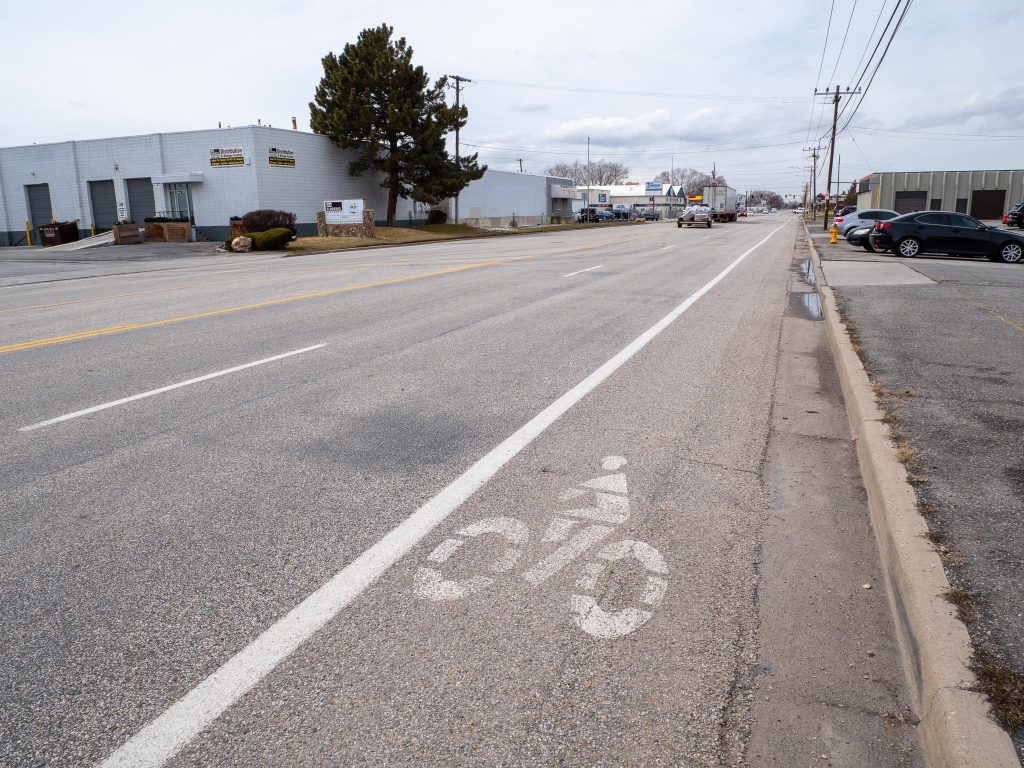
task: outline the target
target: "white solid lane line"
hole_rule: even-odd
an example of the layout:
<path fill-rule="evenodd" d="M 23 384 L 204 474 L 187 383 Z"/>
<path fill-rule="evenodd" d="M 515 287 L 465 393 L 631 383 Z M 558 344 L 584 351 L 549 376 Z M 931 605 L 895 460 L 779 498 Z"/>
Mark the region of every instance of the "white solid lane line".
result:
<path fill-rule="evenodd" d="M 325 347 L 327 344 L 318 344 L 230 368 L 127 397 L 105 403 L 23 427 L 18 430 L 24 432 L 31 431 L 142 399 L 250 368 L 279 360 Z"/>
<path fill-rule="evenodd" d="M 600 267 L 604 265 L 598 265 L 593 267 L 577 271 L 569 274 L 563 275 L 563 277 L 569 277 L 600 268 Z"/>
<path fill-rule="evenodd" d="M 622 366 L 722 280 L 747 257 L 786 225 L 781 225 L 730 263 L 724 270 L 587 377 L 531 419 L 334 576 L 147 725 L 101 763 L 100 768 L 154 768 L 163 764 L 220 716 L 374 582 L 555 421 Z"/>

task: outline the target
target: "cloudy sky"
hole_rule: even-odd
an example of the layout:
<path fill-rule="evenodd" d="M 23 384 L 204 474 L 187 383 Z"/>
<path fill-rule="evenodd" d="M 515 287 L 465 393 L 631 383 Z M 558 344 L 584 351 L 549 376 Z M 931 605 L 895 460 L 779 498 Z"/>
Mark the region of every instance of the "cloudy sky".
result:
<path fill-rule="evenodd" d="M 266 0 L 130 4 L 58 0 L 12 4 L 4 11 L 4 41 L 0 51 L 0 146 L 256 123 L 288 127 L 292 116 L 308 131 L 309 101 L 322 72 L 320 57 L 354 40 L 361 29 L 387 22 L 413 46 L 416 60 L 433 76 L 456 73 L 474 80 L 463 93 L 471 115 L 462 140 L 493 168 L 539 172 L 555 161 L 585 160 L 588 135 L 593 156 L 627 164 L 631 180 L 642 181 L 673 165 L 709 171 L 713 165 L 738 189 L 769 188 L 784 194 L 799 194 L 808 177 L 806 147 L 826 142 L 831 110 L 813 97 L 815 87 L 854 85 L 893 11 L 908 0 L 809 0 L 651 3 L 647 8 L 626 3 L 593 4 L 536 2 L 363 3 Z M 1021 0 L 914 0 L 861 105 L 854 99 L 839 124 L 850 123 L 836 144 L 844 183 L 873 170 L 929 170 L 1024 167 L 1024 90 L 1019 77 Z"/>

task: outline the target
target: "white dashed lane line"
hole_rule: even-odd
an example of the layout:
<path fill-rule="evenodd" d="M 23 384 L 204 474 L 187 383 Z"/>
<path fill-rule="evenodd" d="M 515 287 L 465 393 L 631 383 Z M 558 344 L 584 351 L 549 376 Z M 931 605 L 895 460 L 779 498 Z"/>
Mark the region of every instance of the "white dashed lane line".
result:
<path fill-rule="evenodd" d="M 577 275 L 582 273 L 591 271 L 599 268 L 604 265 L 599 265 L 592 267 L 564 275 L 562 277 L 569 277 Z"/>

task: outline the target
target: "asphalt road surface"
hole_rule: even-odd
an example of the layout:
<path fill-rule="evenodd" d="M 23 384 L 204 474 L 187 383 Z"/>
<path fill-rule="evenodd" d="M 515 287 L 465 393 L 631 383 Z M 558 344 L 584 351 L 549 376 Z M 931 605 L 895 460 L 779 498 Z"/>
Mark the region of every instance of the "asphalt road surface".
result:
<path fill-rule="evenodd" d="M 0 442 L 5 460 L 0 478 L 0 763 L 6 765 L 713 766 L 915 766 L 922 761 L 857 470 L 794 222 L 780 214 L 696 231 L 665 223 L 285 259 L 235 256 L 133 265 L 99 264 L 39 281 L 48 267 L 16 265 L 17 284 L 0 289 Z"/>

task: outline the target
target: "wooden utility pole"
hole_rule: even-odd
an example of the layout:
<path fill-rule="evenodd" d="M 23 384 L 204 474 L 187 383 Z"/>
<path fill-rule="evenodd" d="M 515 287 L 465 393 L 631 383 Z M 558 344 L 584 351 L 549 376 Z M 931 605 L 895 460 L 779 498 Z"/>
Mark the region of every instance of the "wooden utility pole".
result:
<path fill-rule="evenodd" d="M 460 105 L 461 86 L 463 82 L 473 82 L 469 79 L 458 75 L 451 76 L 455 83 L 455 87 L 456 97 L 455 102 L 456 112 L 459 113 Z M 458 122 L 456 122 L 455 133 L 455 157 L 456 165 L 458 165 L 460 156 L 460 145 L 459 141 L 460 131 Z M 454 204 L 454 223 L 459 224 L 459 193 L 456 193 Z"/>
<path fill-rule="evenodd" d="M 859 91 L 854 91 L 849 89 L 841 91 L 840 86 L 836 85 L 834 93 L 830 93 L 826 88 L 825 95 L 832 95 L 832 100 L 834 111 L 831 133 L 831 140 L 829 148 L 829 168 L 826 189 L 826 194 L 825 209 L 823 223 L 823 230 L 827 231 L 829 222 L 829 205 L 831 198 L 831 189 L 833 165 L 834 161 L 838 116 L 838 112 L 841 96 L 851 95 Z"/>
<path fill-rule="evenodd" d="M 816 179 L 817 171 L 816 164 L 819 156 L 820 146 L 804 148 L 804 151 L 812 153 L 812 162 L 811 179 L 808 188 L 811 196 L 810 205 L 812 212 L 812 221 L 816 221 Z"/>

